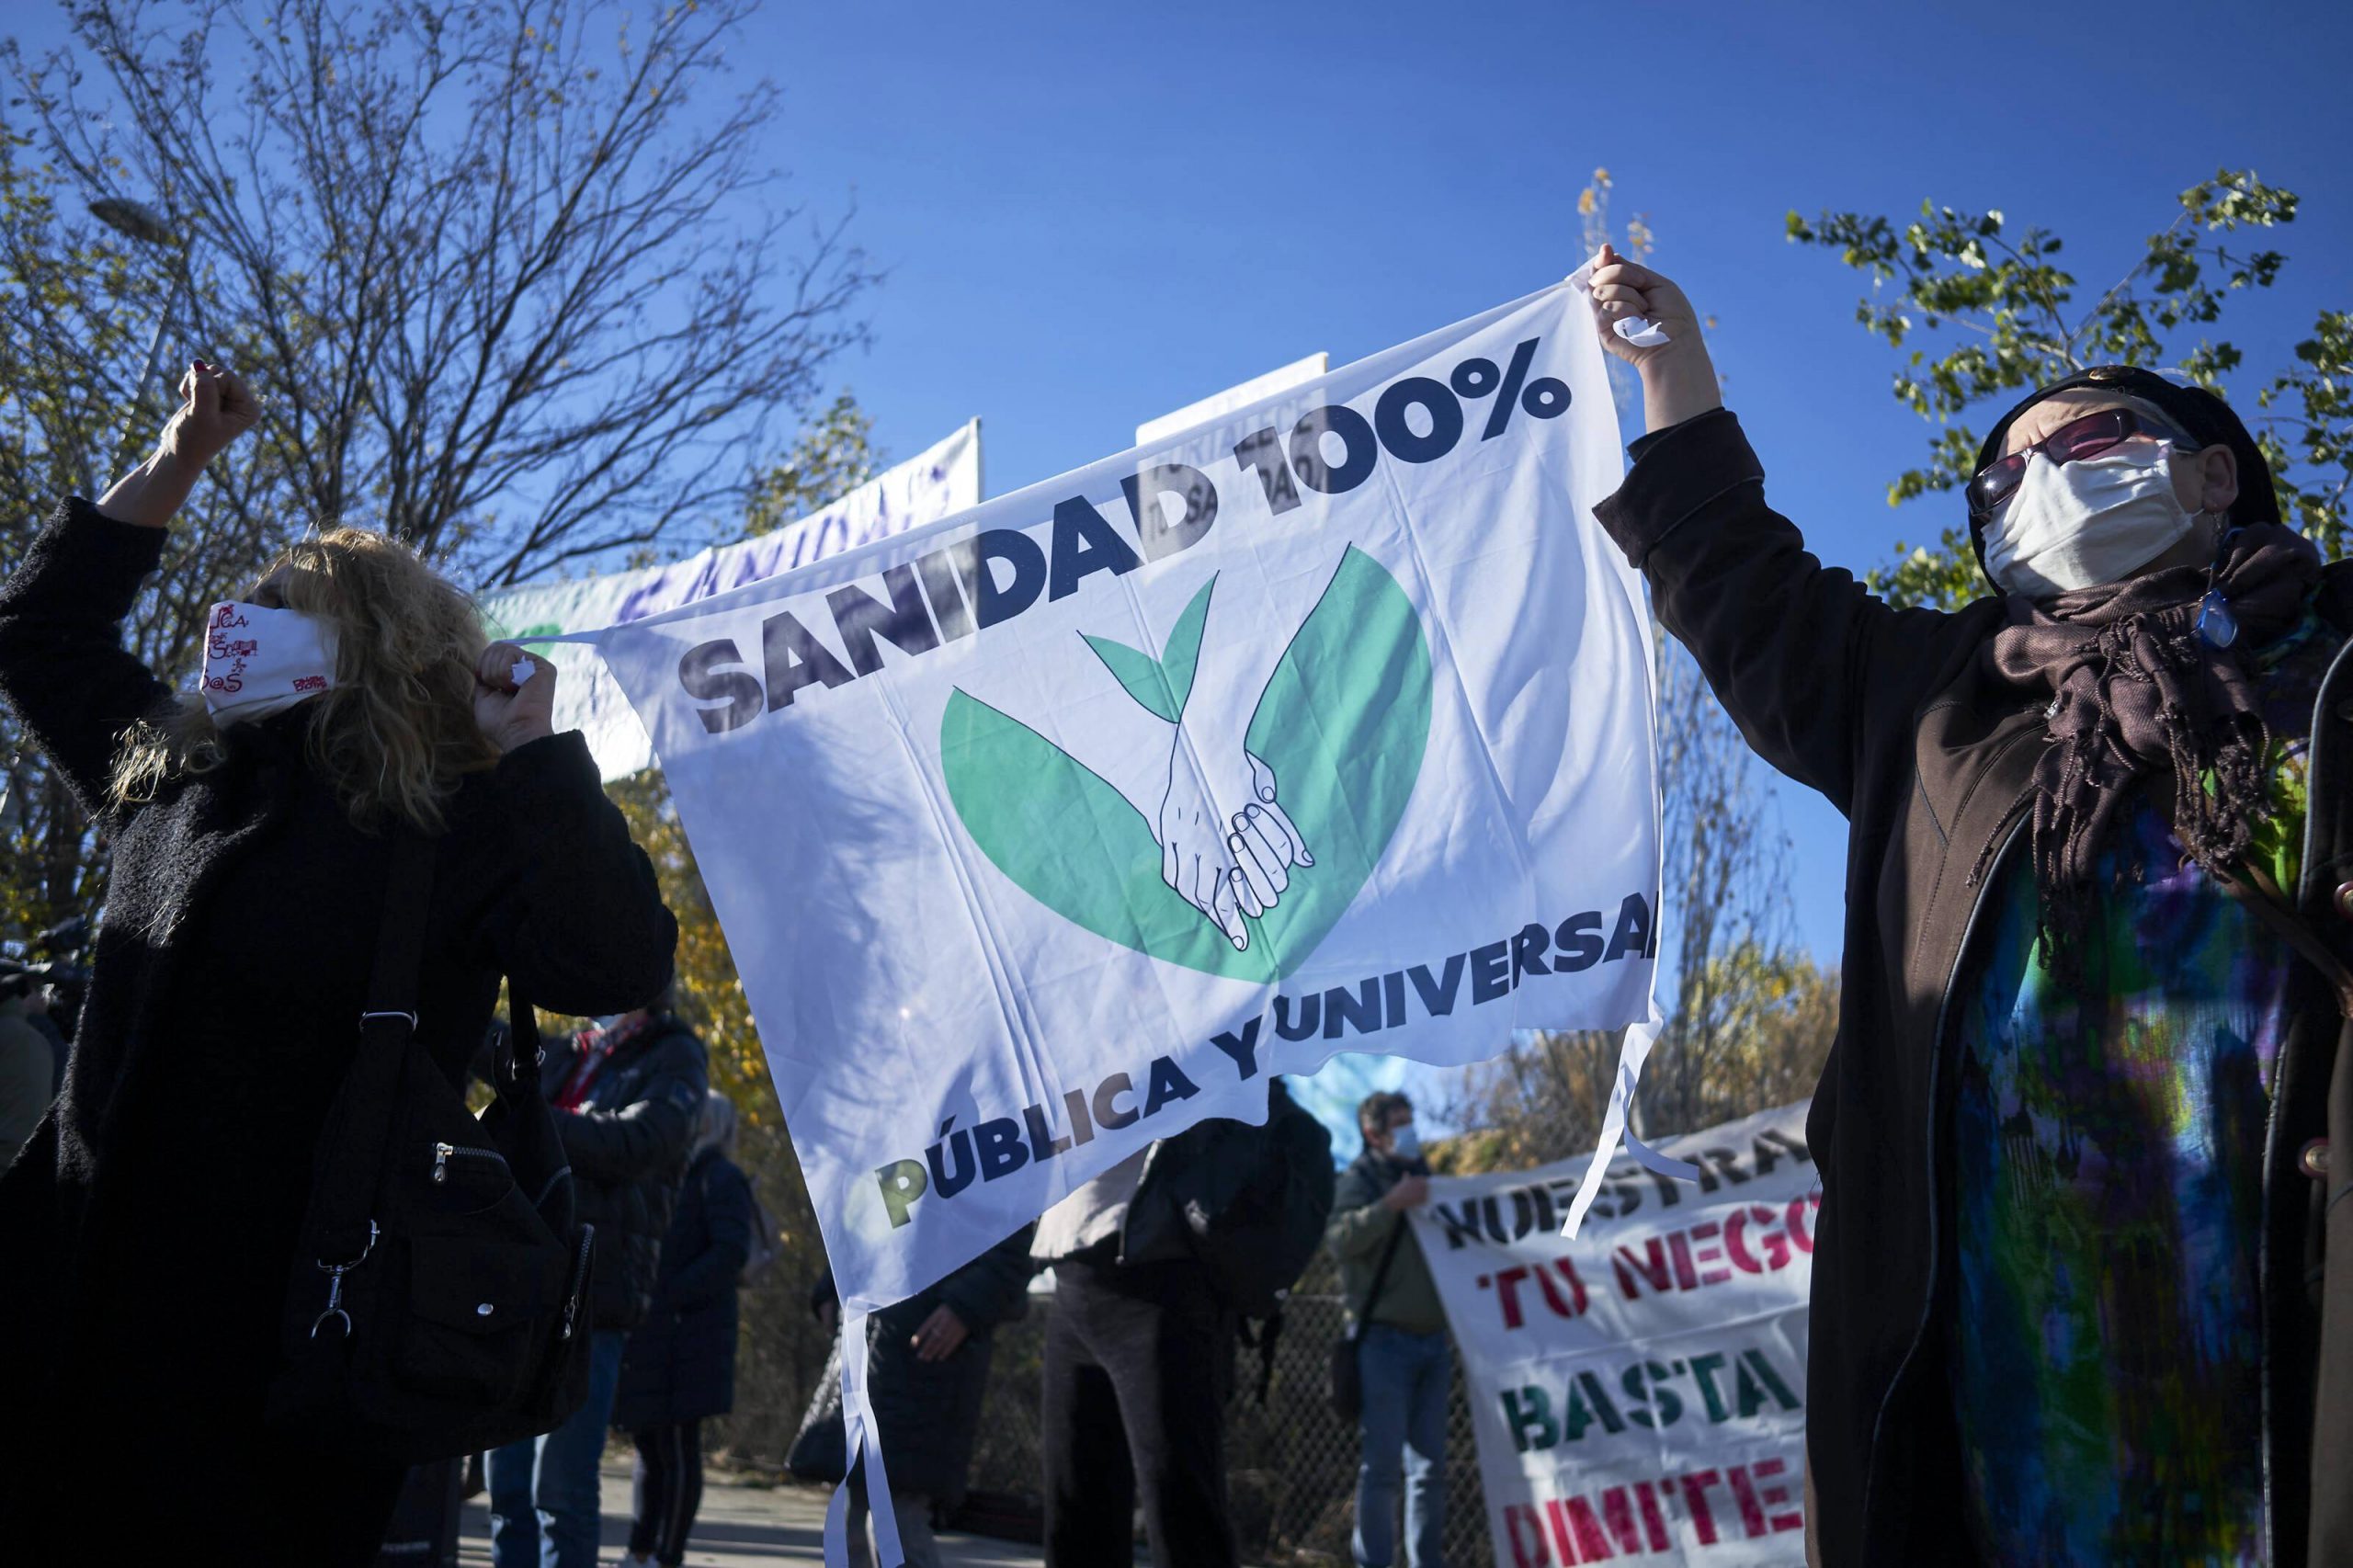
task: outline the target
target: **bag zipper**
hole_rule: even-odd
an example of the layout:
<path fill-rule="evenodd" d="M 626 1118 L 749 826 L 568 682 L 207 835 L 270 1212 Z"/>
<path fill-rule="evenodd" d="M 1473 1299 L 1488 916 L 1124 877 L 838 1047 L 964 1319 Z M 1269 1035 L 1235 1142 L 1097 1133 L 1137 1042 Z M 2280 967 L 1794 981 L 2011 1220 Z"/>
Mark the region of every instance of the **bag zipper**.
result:
<path fill-rule="evenodd" d="M 504 1167 L 507 1165 L 505 1156 L 494 1150 L 454 1145 L 444 1141 L 433 1143 L 434 1160 L 431 1179 L 435 1185 L 446 1185 L 449 1161 L 454 1157 L 467 1157 L 490 1160 Z"/>
<path fill-rule="evenodd" d="M 576 1246 L 573 1270 L 568 1289 L 560 1335 L 560 1340 L 568 1341 L 573 1337 L 576 1317 L 590 1260 L 594 1232 L 594 1225 L 583 1224 Z"/>

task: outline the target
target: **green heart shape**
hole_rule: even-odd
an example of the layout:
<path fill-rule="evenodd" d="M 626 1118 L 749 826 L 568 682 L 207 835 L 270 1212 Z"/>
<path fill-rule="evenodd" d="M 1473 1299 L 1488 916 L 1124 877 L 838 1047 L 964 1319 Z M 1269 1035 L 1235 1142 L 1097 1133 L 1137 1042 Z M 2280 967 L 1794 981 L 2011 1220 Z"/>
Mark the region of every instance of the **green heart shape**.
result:
<path fill-rule="evenodd" d="M 1238 953 L 1210 921 L 1161 881 L 1162 851 L 1146 819 L 1112 787 L 1027 725 L 959 689 L 951 694 L 941 725 L 942 765 L 952 805 L 976 846 L 1017 886 L 1078 926 L 1149 956 L 1213 974 L 1269 983 L 1284 978 L 1310 958 L 1380 862 L 1407 804 L 1425 756 L 1431 710 L 1431 662 L 1416 613 L 1403 589 L 1375 560 L 1351 546 L 1268 681 L 1244 743 L 1275 772 L 1279 799 L 1315 857 L 1314 866 L 1295 868 L 1279 903 L 1253 924 L 1250 948 Z M 1129 648 L 1105 660 L 1131 691 L 1189 685 L 1194 653 L 1172 634 L 1181 673 Z M 1199 595 L 1187 611 L 1198 640 Z"/>

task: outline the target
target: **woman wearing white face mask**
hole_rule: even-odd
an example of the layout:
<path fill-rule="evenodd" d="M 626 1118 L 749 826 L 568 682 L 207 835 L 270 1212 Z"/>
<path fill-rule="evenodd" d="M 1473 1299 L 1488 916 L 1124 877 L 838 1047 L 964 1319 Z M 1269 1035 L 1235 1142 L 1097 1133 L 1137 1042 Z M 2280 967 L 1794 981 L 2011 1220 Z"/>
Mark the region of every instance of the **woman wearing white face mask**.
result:
<path fill-rule="evenodd" d="M 2222 399 L 2138 369 L 2099 367 L 2034 393 L 1996 425 L 1966 490 L 1972 534 L 1994 592 L 1956 613 L 1893 609 L 1807 552 L 1796 529 L 1765 503 L 1762 469 L 1719 396 L 1696 316 L 1679 289 L 1649 269 L 1608 256 L 1593 276 L 1606 347 L 1638 367 L 1651 430 L 1600 519 L 1651 583 L 1657 608 L 1762 756 L 1830 798 L 1851 820 L 1840 1038 L 1817 1092 L 1808 1131 L 1825 1185 L 1814 1260 L 1808 1409 L 1810 1532 L 1822 1563 L 2347 1563 L 2353 1548 L 2353 1204 L 2335 1204 L 2353 1143 L 2353 1053 L 2339 999 L 2353 1000 L 2353 580 L 2281 523 L 2262 453 Z M 1665 341 L 1637 348 L 1609 328 L 1628 315 L 1655 322 Z"/>
<path fill-rule="evenodd" d="M 296 545 L 241 601 L 217 607 L 203 628 L 197 690 L 176 693 L 120 645 L 120 626 L 205 464 L 255 423 L 255 401 L 234 377 L 199 362 L 155 455 L 98 501 L 67 500 L 0 590 L 0 694 L 110 844 L 112 872 L 64 1095 L 0 1184 L 0 1338 L 16 1357 L 0 1424 L 0 1516 L 14 1561 L 174 1562 L 208 1539 L 241 1562 L 313 1564 L 372 1562 L 402 1471 L 277 1438 L 263 1419 L 315 1145 L 356 1048 L 396 831 L 432 838 L 433 879 L 416 994 L 415 1039 L 455 1084 L 484 1031 L 502 975 L 551 1008 L 582 1015 L 637 1006 L 668 982 L 676 927 L 577 734 L 550 734 L 551 669 L 508 646 L 486 647 L 468 600 L 394 540 L 341 528 Z"/>

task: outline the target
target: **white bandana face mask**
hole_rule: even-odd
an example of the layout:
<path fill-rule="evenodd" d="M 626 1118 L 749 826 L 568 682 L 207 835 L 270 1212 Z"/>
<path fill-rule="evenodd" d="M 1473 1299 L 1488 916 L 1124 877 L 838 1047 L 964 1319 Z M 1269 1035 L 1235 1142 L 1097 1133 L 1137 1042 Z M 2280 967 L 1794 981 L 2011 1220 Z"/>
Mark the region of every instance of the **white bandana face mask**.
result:
<path fill-rule="evenodd" d="M 209 617 L 200 684 L 201 695 L 214 721 L 221 727 L 267 718 L 334 687 L 337 642 L 331 625 L 297 611 L 232 601 L 214 605 Z"/>
<path fill-rule="evenodd" d="M 2097 456 L 2061 464 L 2032 451 L 2018 488 L 1985 527 L 1985 558 L 1988 574 L 2001 589 L 2040 600 L 2066 591 L 2120 581 L 2170 549 L 2188 532 L 2197 516 L 2183 508 L 2174 488 L 2170 443 L 2129 441 Z"/>

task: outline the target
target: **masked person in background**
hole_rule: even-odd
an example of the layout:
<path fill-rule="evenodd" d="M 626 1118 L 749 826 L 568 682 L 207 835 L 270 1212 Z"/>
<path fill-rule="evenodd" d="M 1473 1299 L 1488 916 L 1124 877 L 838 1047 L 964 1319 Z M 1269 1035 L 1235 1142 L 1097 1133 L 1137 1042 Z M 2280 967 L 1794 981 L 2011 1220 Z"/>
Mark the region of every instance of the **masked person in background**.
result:
<path fill-rule="evenodd" d="M 540 1075 L 577 1184 L 579 1220 L 596 1226 L 596 1257 L 590 1286 L 591 1346 L 588 1396 L 579 1410 L 552 1432 L 494 1450 L 486 1461 L 493 1560 L 497 1568 L 595 1568 L 601 1517 L 599 1462 L 619 1386 L 627 1339 L 654 1308 L 660 1261 L 708 1090 L 706 1048 L 671 1007 L 666 989 L 657 1000 L 549 1049 Z"/>
<path fill-rule="evenodd" d="M 0 1183 L 0 1337 L 19 1352 L 0 1428 L 0 1512 L 11 1561 L 178 1562 L 196 1538 L 233 1542 L 238 1562 L 309 1567 L 372 1562 L 404 1470 L 278 1438 L 262 1420 L 318 1135 L 355 1051 L 397 824 L 438 840 L 414 1037 L 455 1085 L 483 1033 L 503 976 L 551 1006 L 585 1013 L 632 1006 L 667 983 L 676 929 L 578 733 L 551 733 L 552 669 L 508 645 L 487 646 L 469 600 L 390 537 L 341 528 L 298 544 L 206 629 L 201 690 L 177 695 L 121 645 L 121 626 L 166 548 L 166 528 L 211 459 L 256 423 L 256 402 L 233 376 L 198 362 L 154 455 L 96 502 L 65 500 L 0 592 L 0 695 L 112 846 L 108 894 L 63 1099 Z M 129 1442 L 153 1459 L 131 1477 L 99 1459 Z"/>
<path fill-rule="evenodd" d="M 1354 1324 L 1361 1396 L 1361 1456 L 1352 1551 L 1358 1568 L 1389 1568 L 1396 1562 L 1398 1494 L 1404 1491 L 1405 1561 L 1412 1568 L 1442 1568 L 1446 1487 L 1445 1457 L 1453 1361 L 1444 1312 L 1407 1212 L 1427 1202 L 1429 1165 L 1423 1156 L 1409 1097 L 1385 1090 L 1368 1096 L 1358 1108 L 1363 1150 L 1338 1179 L 1326 1236 L 1340 1268 L 1343 1293 Z"/>
<path fill-rule="evenodd" d="M 961 1506 L 987 1387 L 995 1327 L 1026 1315 L 1032 1226 L 1026 1226 L 915 1295 L 871 1314 L 867 1321 L 870 1346 L 868 1386 L 906 1568 L 940 1568 L 943 1560 L 932 1528 L 933 1514 Z M 869 1535 L 870 1503 L 862 1464 L 852 1464 L 847 1520 L 849 1568 L 873 1568 L 876 1560 Z M 812 1307 L 830 1329 L 839 1324 L 837 1290 L 829 1270 L 812 1291 Z"/>
<path fill-rule="evenodd" d="M 2353 919 L 2353 670 L 2341 656 L 2353 625 L 2353 579 L 2281 522 L 2262 454 L 2221 398 L 2136 369 L 2097 367 L 2030 394 L 1993 427 L 1964 491 L 1972 539 L 1995 593 L 1954 613 L 1893 609 L 1813 556 L 1764 497 L 1762 469 L 1719 394 L 1692 307 L 1658 274 L 1607 255 L 1593 278 L 1606 347 L 1639 369 L 1649 424 L 1623 487 L 1597 510 L 1745 734 L 1768 762 L 1825 794 L 1851 821 L 1840 1032 L 1809 1118 L 1824 1193 L 1813 1263 L 1807 1422 L 1813 1525 L 1822 1563 L 2342 1564 L 2353 1551 L 2353 1206 L 2337 1205 L 2353 1134 L 2353 1070 L 2340 1011 Z M 1609 328 L 1631 314 L 1656 323 L 1667 341 L 1635 348 Z"/>
<path fill-rule="evenodd" d="M 645 1318 L 629 1335 L 611 1423 L 631 1434 L 637 1453 L 632 1528 L 624 1568 L 679 1568 L 702 1494 L 700 1422 L 733 1410 L 740 1280 L 750 1253 L 757 1211 L 749 1181 L 732 1161 L 737 1129 L 737 1111 L 725 1095 L 711 1089 L 705 1096 L 674 1217 L 663 1242 L 652 1303 Z"/>

